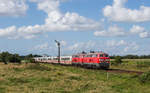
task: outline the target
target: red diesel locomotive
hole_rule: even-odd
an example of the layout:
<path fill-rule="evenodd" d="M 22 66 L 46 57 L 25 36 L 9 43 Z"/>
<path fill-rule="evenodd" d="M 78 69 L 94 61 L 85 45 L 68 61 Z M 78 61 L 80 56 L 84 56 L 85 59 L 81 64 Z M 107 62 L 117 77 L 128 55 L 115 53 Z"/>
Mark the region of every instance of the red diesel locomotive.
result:
<path fill-rule="evenodd" d="M 94 52 L 96 53 L 81 54 L 73 55 L 72 58 L 72 65 L 80 66 L 94 68 L 103 68 L 108 69 L 110 65 L 110 59 L 108 55 L 109 54 L 107 54 L 103 52 Z"/>

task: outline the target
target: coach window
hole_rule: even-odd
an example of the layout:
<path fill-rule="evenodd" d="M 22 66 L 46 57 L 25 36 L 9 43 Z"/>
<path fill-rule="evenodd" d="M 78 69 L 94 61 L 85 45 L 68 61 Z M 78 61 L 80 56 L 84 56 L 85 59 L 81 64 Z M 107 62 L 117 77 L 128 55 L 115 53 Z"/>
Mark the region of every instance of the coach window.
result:
<path fill-rule="evenodd" d="M 87 57 L 92 57 L 92 55 L 88 55 Z"/>
<path fill-rule="evenodd" d="M 70 58 L 66 58 L 66 60 L 70 60 Z"/>
<path fill-rule="evenodd" d="M 54 58 L 53 60 L 58 60 L 58 58 Z"/>
<path fill-rule="evenodd" d="M 70 58 L 62 58 L 62 60 L 70 60 Z"/>

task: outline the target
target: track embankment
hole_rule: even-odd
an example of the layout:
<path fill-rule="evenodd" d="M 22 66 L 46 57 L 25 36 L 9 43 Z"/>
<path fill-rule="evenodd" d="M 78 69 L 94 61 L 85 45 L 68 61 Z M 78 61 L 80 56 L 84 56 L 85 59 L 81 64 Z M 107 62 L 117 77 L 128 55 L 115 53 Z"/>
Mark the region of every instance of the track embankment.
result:
<path fill-rule="evenodd" d="M 108 69 L 105 71 L 110 72 L 119 73 L 123 73 L 134 74 L 136 74 L 140 75 L 144 73 L 145 72 L 139 71 L 134 71 L 128 70 L 116 69 Z"/>

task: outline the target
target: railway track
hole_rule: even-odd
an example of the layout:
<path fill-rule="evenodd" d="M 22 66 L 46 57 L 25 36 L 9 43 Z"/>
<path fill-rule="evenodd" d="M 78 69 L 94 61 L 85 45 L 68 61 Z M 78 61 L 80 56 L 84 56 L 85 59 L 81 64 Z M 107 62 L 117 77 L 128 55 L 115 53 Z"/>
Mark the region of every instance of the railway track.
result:
<path fill-rule="evenodd" d="M 127 73 L 127 74 L 137 74 L 140 75 L 143 74 L 144 72 L 140 71 L 123 70 L 123 69 L 106 69 L 106 70 L 100 69 L 100 70 L 106 71 L 106 72 L 111 72 L 111 73 Z M 54 65 L 72 66 L 71 64 L 68 64 L 66 65 L 66 64 L 53 64 Z M 94 68 L 87 68 L 87 69 L 92 69 L 92 70 L 99 70 L 99 69 L 94 69 Z M 46 63 L 46 64 L 52 64 L 52 63 L 44 62 L 44 63 Z M 39 63 L 43 63 L 43 62 L 39 62 Z M 80 67 L 79 65 L 78 67 Z M 74 66 L 73 66 L 74 67 Z"/>
<path fill-rule="evenodd" d="M 123 73 L 134 74 L 136 74 L 140 75 L 144 73 L 145 72 L 139 71 L 133 71 L 129 70 L 117 69 L 109 69 L 105 71 L 110 72 L 119 73 Z"/>

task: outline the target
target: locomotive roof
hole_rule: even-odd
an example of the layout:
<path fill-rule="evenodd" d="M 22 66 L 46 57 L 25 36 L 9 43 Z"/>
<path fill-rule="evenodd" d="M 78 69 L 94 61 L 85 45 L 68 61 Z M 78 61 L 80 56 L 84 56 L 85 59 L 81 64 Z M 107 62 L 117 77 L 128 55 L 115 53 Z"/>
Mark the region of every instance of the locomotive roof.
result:
<path fill-rule="evenodd" d="M 87 53 L 90 54 L 106 54 L 108 53 L 100 52 L 97 52 L 93 53 Z"/>

